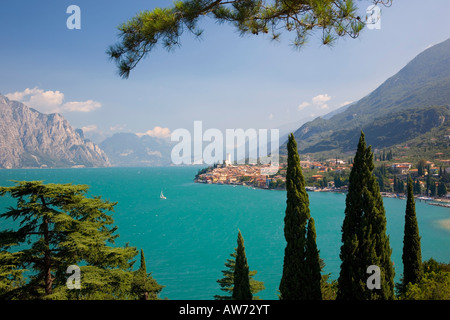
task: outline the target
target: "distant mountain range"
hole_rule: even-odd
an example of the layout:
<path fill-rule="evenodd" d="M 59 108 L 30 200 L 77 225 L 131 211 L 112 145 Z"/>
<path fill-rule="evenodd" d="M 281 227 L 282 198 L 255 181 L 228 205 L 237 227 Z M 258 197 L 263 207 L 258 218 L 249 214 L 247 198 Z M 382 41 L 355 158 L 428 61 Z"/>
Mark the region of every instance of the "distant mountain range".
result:
<path fill-rule="evenodd" d="M 435 147 L 443 150 L 448 153 L 450 139 L 450 38 L 422 52 L 397 73 L 386 81 L 371 93 L 358 101 L 301 125 L 292 122 L 286 129 L 293 131 L 301 154 L 309 154 L 325 152 L 336 153 L 352 153 L 355 149 L 362 129 L 365 133 L 367 142 L 374 148 L 387 148 L 398 145 L 418 145 L 427 147 L 427 142 L 432 141 Z M 164 166 L 171 165 L 171 150 L 176 143 L 166 139 L 131 133 L 118 133 L 106 139 L 98 145 L 84 138 L 82 130 L 73 128 L 60 114 L 44 114 L 15 101 L 10 101 L 7 97 L 0 95 L 0 168 L 49 167 L 81 167 L 134 166 Z M 280 154 L 286 154 L 285 133 L 283 130 L 280 134 L 281 141 Z"/>
<path fill-rule="evenodd" d="M 113 166 L 167 166 L 172 164 L 171 159 L 171 151 L 174 144 L 170 139 L 164 138 L 159 138 L 146 135 L 139 136 L 133 133 L 117 133 L 100 143 L 100 146 L 108 156 Z"/>
<path fill-rule="evenodd" d="M 367 143 L 374 148 L 384 148 L 400 144 L 407 144 L 411 140 L 417 141 L 418 137 L 428 134 L 432 131 L 439 135 L 438 139 L 444 139 L 449 126 L 450 98 L 450 39 L 426 49 L 418 55 L 397 73 L 364 98 L 331 114 L 306 123 L 294 132 L 300 154 L 332 151 L 338 153 L 354 151 L 362 129 L 365 134 Z M 280 154 L 286 154 L 286 143 L 280 147 Z"/>
<path fill-rule="evenodd" d="M 94 143 L 84 138 L 82 131 L 72 128 L 67 120 L 57 113 L 49 114 L 43 114 L 17 101 L 11 101 L 6 97 L 0 94 L 0 168 L 49 167 L 106 167 L 110 165 L 107 155 Z"/>

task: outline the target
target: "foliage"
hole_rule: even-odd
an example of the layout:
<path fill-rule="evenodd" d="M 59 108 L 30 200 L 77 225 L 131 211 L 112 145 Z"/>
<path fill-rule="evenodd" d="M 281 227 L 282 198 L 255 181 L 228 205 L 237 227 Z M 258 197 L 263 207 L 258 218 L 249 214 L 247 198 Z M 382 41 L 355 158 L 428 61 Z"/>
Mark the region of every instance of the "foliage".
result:
<path fill-rule="evenodd" d="M 406 300 L 450 300 L 450 264 L 444 264 L 436 262 L 433 258 L 423 262 L 423 269 L 424 273 L 420 280 L 416 284 L 409 283 L 406 287 L 405 293 L 399 298 Z"/>
<path fill-rule="evenodd" d="M 156 280 L 151 276 L 151 273 L 147 273 L 146 264 L 143 250 L 141 248 L 141 259 L 140 268 L 134 272 L 133 279 L 131 285 L 131 292 L 136 295 L 137 299 L 144 300 L 158 300 L 158 296 L 161 291 L 164 287 L 158 284 Z"/>
<path fill-rule="evenodd" d="M 5 250 L 1 250 L 0 253 L 0 297 L 5 296 L 9 293 L 19 288 L 24 285 L 24 278 L 23 273 L 27 270 L 23 269 L 17 268 L 21 253 L 19 252 L 12 253 Z"/>
<path fill-rule="evenodd" d="M 321 283 L 322 278 L 321 273 L 321 263 L 319 255 L 319 251 L 316 244 L 316 233 L 314 220 L 311 216 L 308 221 L 307 234 L 305 249 L 305 268 L 306 276 L 309 281 L 305 284 L 309 287 L 303 290 L 307 292 L 305 295 L 307 299 L 314 300 L 322 300 Z"/>
<path fill-rule="evenodd" d="M 342 244 L 340 254 L 341 262 L 341 268 L 338 280 L 338 288 L 337 298 L 342 300 L 371 299 L 392 299 L 394 295 L 394 285 L 393 281 L 394 275 L 393 267 L 390 257 L 392 252 L 386 232 L 386 221 L 385 212 L 377 180 L 373 174 L 373 154 L 370 146 L 366 148 L 365 136 L 362 131 L 350 175 L 348 192 L 346 198 L 345 216 L 342 228 Z M 366 286 L 367 275 L 366 270 L 371 264 L 379 267 L 381 271 L 381 289 L 369 290 Z"/>
<path fill-rule="evenodd" d="M 327 119 L 319 117 L 312 121 L 306 123 L 294 133 L 299 145 L 299 151 L 305 154 L 320 153 L 330 156 L 355 150 L 352 141 L 357 139 L 361 129 L 369 136 L 367 141 L 374 149 L 381 148 L 391 148 L 399 153 L 403 153 L 414 162 L 421 158 L 434 159 L 435 153 L 440 152 L 448 154 L 450 146 L 448 142 L 449 112 L 450 91 L 448 89 L 450 82 L 448 75 L 450 71 L 449 55 L 450 49 L 449 39 L 422 52 L 397 73 L 388 79 L 374 91 L 350 106 L 342 112 L 338 113 Z M 283 144 L 281 151 L 286 150 Z"/>
<path fill-rule="evenodd" d="M 238 245 L 236 251 L 236 261 L 234 271 L 233 281 L 234 285 L 233 289 L 232 298 L 234 300 L 252 300 L 252 295 L 250 287 L 249 272 L 249 268 L 245 252 L 244 241 L 241 233 L 239 230 L 238 235 L 238 239 L 237 241 Z"/>
<path fill-rule="evenodd" d="M 317 248 L 315 248 L 315 235 L 314 224 L 311 219 L 309 207 L 309 198 L 305 188 L 305 182 L 300 164 L 300 158 L 297 149 L 297 144 L 292 133 L 289 135 L 288 150 L 288 165 L 286 175 L 286 187 L 287 193 L 286 208 L 284 222 L 284 232 L 286 243 L 282 277 L 279 288 L 281 300 L 297 300 L 314 298 L 318 298 L 317 292 L 320 291 L 320 282 L 316 281 L 316 272 L 319 261 Z M 307 232 L 307 224 L 309 220 L 310 222 Z"/>
<path fill-rule="evenodd" d="M 448 128 L 448 123 L 449 109 L 445 106 L 428 106 L 427 103 L 426 107 L 420 106 L 397 110 L 394 105 L 392 109 L 384 110 L 378 110 L 364 121 L 350 121 L 342 118 L 326 120 L 327 129 L 322 132 L 312 135 L 304 136 L 306 135 L 301 133 L 307 131 L 309 135 L 314 126 L 318 126 L 315 121 L 306 124 L 296 131 L 295 135 L 296 139 L 302 141 L 299 147 L 299 152 L 312 154 L 324 151 L 333 151 L 333 154 L 349 152 L 355 149 L 352 143 L 358 136 L 361 129 L 368 135 L 367 143 L 376 148 L 390 148 L 398 144 L 410 146 L 416 137 L 421 142 L 430 145 L 431 141 L 420 137 L 430 132 L 434 129 L 443 128 Z M 370 113 L 365 109 L 357 111 L 365 114 Z M 444 135 L 435 135 L 435 138 L 443 139 Z M 442 118 L 447 121 L 442 123 Z M 388 155 L 385 160 L 389 160 Z M 341 123 L 345 120 L 345 124 Z"/>
<path fill-rule="evenodd" d="M 408 179 L 408 191 L 405 215 L 404 237 L 403 242 L 403 251 L 402 258 L 404 270 L 401 290 L 405 288 L 408 283 L 414 284 L 418 282 L 422 275 L 422 269 L 421 246 L 419 231 L 415 208 L 415 202 L 413 192 L 413 183 L 411 178 Z"/>
<path fill-rule="evenodd" d="M 66 184 L 45 184 L 41 181 L 18 181 L 14 187 L 0 187 L 0 196 L 9 195 L 17 200 L 17 207 L 11 207 L 0 217 L 18 221 L 19 225 L 17 230 L 4 230 L 0 232 L 0 245 L 2 257 L 0 270 L 9 270 L 10 274 L 7 278 L 0 276 L 2 292 L 5 299 L 128 299 L 133 297 L 130 291 L 131 282 L 133 278 L 132 267 L 134 263 L 133 259 L 137 254 L 137 249 L 126 244 L 122 246 L 115 246 L 114 244 L 119 235 L 115 234 L 117 227 L 113 225 L 113 219 L 109 212 L 113 211 L 115 204 L 97 197 L 91 198 L 85 197 L 89 186 Z M 69 290 L 66 286 L 67 276 L 66 271 L 70 265 L 79 265 L 81 270 L 81 289 Z M 26 283 L 21 279 L 20 274 L 26 268 L 29 272 Z"/>
<path fill-rule="evenodd" d="M 225 263 L 226 269 L 222 271 L 224 277 L 216 281 L 219 283 L 221 290 L 228 294 L 226 295 L 215 295 L 214 298 L 216 300 L 231 300 L 233 292 L 234 284 L 234 274 L 236 259 L 237 251 L 237 247 L 231 255 L 231 259 L 227 259 Z M 255 301 L 260 299 L 254 295 L 260 291 L 265 289 L 263 282 L 255 280 L 253 277 L 257 274 L 257 270 L 249 270 L 249 274 L 250 290 Z"/>
<path fill-rule="evenodd" d="M 156 8 L 151 11 L 143 11 L 118 27 L 120 41 L 116 44 L 109 47 L 107 53 L 111 59 L 115 60 L 121 77 L 128 78 L 132 69 L 158 45 L 170 51 L 179 46 L 182 35 L 186 30 L 199 39 L 204 31 L 199 28 L 199 21 L 206 16 L 220 23 L 231 23 L 242 36 L 247 35 L 270 34 L 273 40 L 279 39 L 282 31 L 294 33 L 292 45 L 297 48 L 303 47 L 309 35 L 317 30 L 321 33 L 321 37 L 323 45 L 331 45 L 337 38 L 347 36 L 356 38 L 364 27 L 364 23 L 357 13 L 357 7 L 354 1 L 332 0 L 311 0 L 307 1 L 287 0 L 281 1 L 275 0 L 177 0 L 171 8 Z M 392 0 L 377 0 L 373 3 L 382 3 L 389 6 Z"/>
<path fill-rule="evenodd" d="M 331 280 L 330 282 L 330 274 L 322 274 L 321 281 L 321 291 L 322 299 L 325 300 L 335 300 L 336 298 L 336 294 L 338 289 L 337 284 L 337 280 Z M 320 267 L 322 272 L 325 267 L 325 263 L 322 258 L 321 260 L 320 258 Z"/>

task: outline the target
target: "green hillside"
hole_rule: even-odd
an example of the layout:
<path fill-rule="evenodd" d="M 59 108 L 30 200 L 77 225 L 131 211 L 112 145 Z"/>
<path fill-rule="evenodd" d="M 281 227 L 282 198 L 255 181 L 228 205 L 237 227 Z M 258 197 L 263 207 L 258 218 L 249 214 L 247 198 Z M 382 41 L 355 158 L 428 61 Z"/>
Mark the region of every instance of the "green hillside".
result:
<path fill-rule="evenodd" d="M 448 124 L 450 101 L 450 39 L 449 39 L 422 52 L 411 61 L 395 75 L 388 79 L 374 91 L 354 104 L 344 111 L 335 115 L 328 119 L 318 118 L 305 124 L 296 131 L 294 135 L 298 143 L 299 153 L 322 153 L 327 154 L 350 153 L 356 146 L 361 130 L 366 133 L 367 142 L 375 149 L 387 148 L 406 144 L 409 140 L 414 141 L 414 145 L 432 144 L 432 140 L 419 138 L 432 131 L 437 134 L 445 135 Z M 279 153 L 284 154 L 287 146 L 282 145 Z"/>

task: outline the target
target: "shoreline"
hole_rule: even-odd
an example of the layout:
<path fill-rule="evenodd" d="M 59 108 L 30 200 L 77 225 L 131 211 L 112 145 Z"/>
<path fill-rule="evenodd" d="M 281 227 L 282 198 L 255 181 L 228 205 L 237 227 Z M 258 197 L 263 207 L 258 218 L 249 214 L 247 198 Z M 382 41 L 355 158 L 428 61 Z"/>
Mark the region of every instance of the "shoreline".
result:
<path fill-rule="evenodd" d="M 423 201 L 427 204 L 441 207 L 450 208 L 450 199 L 435 198 L 422 196 L 415 196 L 415 200 Z M 220 185 L 240 186 L 254 189 L 271 190 L 286 190 L 284 189 L 274 188 L 262 187 L 254 185 L 242 183 L 226 183 L 222 182 L 216 183 L 209 182 L 209 183 L 201 181 L 194 179 L 195 184 L 196 183 Z M 344 194 L 348 192 L 347 188 L 343 189 L 336 189 L 324 188 L 322 189 L 314 187 L 306 186 L 306 192 L 321 192 L 342 193 Z M 380 192 L 381 196 L 385 198 L 393 198 L 402 200 L 406 200 L 406 195 L 402 194 L 393 193 L 385 192 Z M 447 228 L 450 230 L 450 219 L 445 223 Z"/>

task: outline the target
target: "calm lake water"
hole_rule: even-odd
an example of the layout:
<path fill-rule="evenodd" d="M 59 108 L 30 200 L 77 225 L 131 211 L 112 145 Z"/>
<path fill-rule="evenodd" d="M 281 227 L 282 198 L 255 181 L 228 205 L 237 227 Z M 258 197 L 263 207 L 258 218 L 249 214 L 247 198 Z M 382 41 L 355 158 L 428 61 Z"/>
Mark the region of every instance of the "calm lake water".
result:
<path fill-rule="evenodd" d="M 281 276 L 285 243 L 283 230 L 286 192 L 255 189 L 240 186 L 196 184 L 192 181 L 199 167 L 167 167 L 161 168 L 109 168 L 87 169 L 40 169 L 0 170 L 0 186 L 14 185 L 10 180 L 43 180 L 48 183 L 63 183 L 86 184 L 90 185 L 90 195 L 117 202 L 113 216 L 120 236 L 117 242 L 122 245 L 127 242 L 132 246 L 144 249 L 147 269 L 160 284 L 165 286 L 160 296 L 174 300 L 189 299 L 210 300 L 217 294 L 222 294 L 216 280 L 222 277 L 221 270 L 225 269 L 224 264 L 236 246 L 238 230 L 242 231 L 250 270 L 257 270 L 256 280 L 263 281 L 266 289 L 257 294 L 261 299 L 277 299 L 277 292 Z M 341 230 L 345 206 L 345 194 L 312 192 L 309 194 L 311 215 L 315 218 L 318 246 L 321 258 L 326 262 L 325 273 L 331 273 L 331 278 L 336 279 L 339 273 L 340 262 Z M 448 263 L 450 259 L 450 231 L 442 227 L 439 221 L 450 218 L 450 209 L 430 205 L 416 201 L 416 209 L 421 237 L 423 259 L 433 258 Z M 392 257 L 398 281 L 403 271 L 401 258 L 406 200 L 384 198 L 387 220 L 387 229 L 393 251 Z M 0 212 L 4 212 L 6 207 L 15 203 L 4 197 L 0 201 Z M 0 220 L 0 229 L 4 229 L 10 222 Z M 167 199 L 162 201 L 159 197 L 162 189 Z"/>

